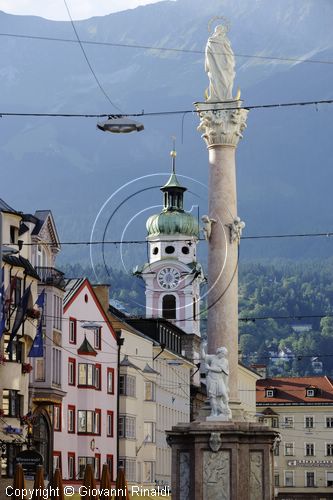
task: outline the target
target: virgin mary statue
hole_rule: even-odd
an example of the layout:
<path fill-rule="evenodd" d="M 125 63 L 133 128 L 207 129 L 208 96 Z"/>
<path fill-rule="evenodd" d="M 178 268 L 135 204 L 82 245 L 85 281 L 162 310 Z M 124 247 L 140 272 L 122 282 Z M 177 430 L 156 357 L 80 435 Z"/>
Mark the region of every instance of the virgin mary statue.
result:
<path fill-rule="evenodd" d="M 205 52 L 205 71 L 207 72 L 209 80 L 209 85 L 207 101 L 211 102 L 218 101 L 225 101 L 233 99 L 232 92 L 235 75 L 235 64 L 234 55 L 228 38 L 227 37 L 227 27 L 221 25 L 217 25 L 214 32 L 208 39 Z"/>

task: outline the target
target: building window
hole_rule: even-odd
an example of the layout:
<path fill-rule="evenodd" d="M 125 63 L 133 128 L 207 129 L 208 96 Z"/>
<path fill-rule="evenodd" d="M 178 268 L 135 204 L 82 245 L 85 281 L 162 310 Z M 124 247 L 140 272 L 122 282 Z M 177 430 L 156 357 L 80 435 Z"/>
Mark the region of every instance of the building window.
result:
<path fill-rule="evenodd" d="M 119 427 L 118 431 L 119 435 L 120 438 L 135 439 L 136 437 L 136 419 L 135 417 L 125 416 L 120 416 L 119 419 Z"/>
<path fill-rule="evenodd" d="M 61 431 L 61 411 L 62 409 L 60 404 L 55 404 L 54 407 L 54 419 L 53 423 L 54 431 Z"/>
<path fill-rule="evenodd" d="M 119 461 L 119 467 L 123 467 L 124 469 L 126 479 L 130 482 L 136 482 L 136 460 L 132 459 L 126 459 L 120 458 Z"/>
<path fill-rule="evenodd" d="M 22 278 L 14 277 L 11 281 L 11 288 L 13 285 L 14 289 L 13 291 L 14 295 L 14 304 L 16 308 L 19 304 L 21 299 L 22 293 Z M 12 303 L 12 295 L 10 298 L 10 303 Z"/>
<path fill-rule="evenodd" d="M 293 487 L 294 485 L 294 471 L 285 471 L 284 476 L 285 474 L 285 486 L 288 487 Z"/>
<path fill-rule="evenodd" d="M 164 295 L 162 301 L 162 317 L 166 319 L 176 319 L 176 297 L 173 295 Z"/>
<path fill-rule="evenodd" d="M 92 466 L 93 470 L 95 470 L 95 457 L 78 457 L 79 478 L 79 479 L 83 479 L 86 466 L 89 464 Z"/>
<path fill-rule="evenodd" d="M 154 462 L 148 461 L 146 462 L 144 462 L 144 475 L 143 482 L 146 483 L 153 483 L 155 482 L 154 467 Z"/>
<path fill-rule="evenodd" d="M 274 390 L 272 389 L 266 389 L 266 397 L 274 397 Z"/>
<path fill-rule="evenodd" d="M 101 459 L 101 455 L 98 453 L 96 453 L 95 456 L 95 479 L 99 480 L 100 478 L 100 471 Z"/>
<path fill-rule="evenodd" d="M 68 452 L 68 479 L 75 479 L 75 453 L 71 452 Z"/>
<path fill-rule="evenodd" d="M 76 382 L 76 360 L 73 358 L 68 358 L 68 385 L 75 386 Z"/>
<path fill-rule="evenodd" d="M 53 451 L 53 473 L 56 469 L 60 469 L 60 471 L 62 470 L 62 466 L 61 453 L 60 451 Z"/>
<path fill-rule="evenodd" d="M 329 456 L 333 456 L 333 443 L 327 443 L 326 446 L 326 455 Z"/>
<path fill-rule="evenodd" d="M 144 422 L 144 442 L 147 443 L 154 443 L 155 441 L 155 423 L 153 422 Z"/>
<path fill-rule="evenodd" d="M 34 378 L 36 382 L 41 382 L 45 381 L 45 346 L 44 348 L 44 357 L 42 358 L 36 358 L 35 361 Z"/>
<path fill-rule="evenodd" d="M 326 472 L 326 483 L 327 487 L 333 487 L 333 472 Z"/>
<path fill-rule="evenodd" d="M 53 301 L 53 327 L 61 332 L 62 328 L 62 319 L 63 303 L 62 298 L 55 295 L 54 294 Z"/>
<path fill-rule="evenodd" d="M 74 344 L 76 344 L 77 340 L 77 322 L 75 318 L 70 317 L 69 320 L 69 343 Z"/>
<path fill-rule="evenodd" d="M 173 246 L 167 246 L 165 249 L 165 253 L 170 254 L 174 253 L 175 251 L 175 247 Z"/>
<path fill-rule="evenodd" d="M 18 362 L 23 362 L 23 343 L 19 341 L 13 341 L 12 344 L 12 348 L 10 352 L 6 352 L 7 347 L 10 340 L 10 334 L 4 334 L 4 354 L 5 360 L 9 361 Z"/>
<path fill-rule="evenodd" d="M 114 433 L 114 415 L 113 411 L 107 411 L 107 436 L 109 437 L 113 437 Z"/>
<path fill-rule="evenodd" d="M 10 244 L 16 245 L 18 242 L 18 228 L 16 226 L 10 225 Z"/>
<path fill-rule="evenodd" d="M 98 350 L 102 349 L 101 348 L 101 327 L 97 327 L 96 329 L 95 327 L 93 334 L 94 332 L 94 348 Z"/>
<path fill-rule="evenodd" d="M 306 416 L 305 419 L 305 428 L 313 428 L 314 426 L 314 417 L 312 416 Z"/>
<path fill-rule="evenodd" d="M 274 486 L 277 487 L 281 484 L 278 483 L 280 483 L 279 478 L 279 474 L 274 474 Z"/>
<path fill-rule="evenodd" d="M 329 428 L 333 428 L 333 417 L 326 417 L 326 427 Z"/>
<path fill-rule="evenodd" d="M 78 433 L 87 434 L 95 434 L 95 411 L 85 410 L 79 410 L 78 413 Z"/>
<path fill-rule="evenodd" d="M 78 386 L 88 387 L 92 387 L 95 388 L 95 364 L 79 363 L 78 366 L 79 378 L 78 382 Z"/>
<path fill-rule="evenodd" d="M 110 478 L 112 483 L 114 479 L 113 477 L 114 461 L 114 458 L 112 454 L 107 454 L 106 457 L 106 461 L 110 474 Z"/>
<path fill-rule="evenodd" d="M 108 367 L 107 370 L 107 390 L 108 394 L 114 394 L 114 369 Z"/>
<path fill-rule="evenodd" d="M 306 472 L 305 485 L 307 487 L 315 487 L 315 473 L 313 472 Z"/>
<path fill-rule="evenodd" d="M 101 409 L 95 409 L 95 422 L 94 431 L 96 435 L 101 435 Z"/>
<path fill-rule="evenodd" d="M 293 456 L 294 454 L 294 443 L 287 442 L 289 443 L 285 443 L 285 456 Z"/>
<path fill-rule="evenodd" d="M 315 454 L 315 445 L 312 443 L 305 443 L 305 456 L 314 456 Z"/>
<path fill-rule="evenodd" d="M 272 416 L 271 423 L 272 428 L 278 428 L 279 426 L 279 421 L 278 417 L 273 417 Z"/>
<path fill-rule="evenodd" d="M 4 416 L 20 418 L 21 414 L 21 407 L 23 396 L 19 395 L 17 390 L 13 390 L 3 389 L 2 394 L 2 409 L 4 413 Z"/>
<path fill-rule="evenodd" d="M 52 383 L 59 386 L 61 385 L 61 350 L 53 347 L 52 352 L 52 358 L 53 363 L 52 370 Z"/>
<path fill-rule="evenodd" d="M 68 423 L 67 427 L 68 433 L 75 433 L 75 406 L 71 405 L 68 405 Z"/>
<path fill-rule="evenodd" d="M 292 416 L 284 416 L 283 424 L 285 428 L 293 428 L 294 426 L 294 417 Z"/>
<path fill-rule="evenodd" d="M 96 364 L 95 367 L 95 386 L 96 390 L 101 390 L 101 366 L 100 364 Z"/>
<path fill-rule="evenodd" d="M 120 384 L 120 395 L 123 395 L 132 397 L 136 397 L 136 379 L 134 376 L 128 375 L 120 375 L 119 386 Z"/>
<path fill-rule="evenodd" d="M 306 396 L 309 397 L 314 397 L 315 395 L 315 389 L 306 389 Z"/>
<path fill-rule="evenodd" d="M 275 456 L 279 456 L 280 448 L 280 444 L 278 443 L 276 443 L 273 449 L 273 455 Z"/>
<path fill-rule="evenodd" d="M 145 381 L 145 400 L 148 401 L 155 401 L 155 386 L 154 382 L 150 381 Z"/>

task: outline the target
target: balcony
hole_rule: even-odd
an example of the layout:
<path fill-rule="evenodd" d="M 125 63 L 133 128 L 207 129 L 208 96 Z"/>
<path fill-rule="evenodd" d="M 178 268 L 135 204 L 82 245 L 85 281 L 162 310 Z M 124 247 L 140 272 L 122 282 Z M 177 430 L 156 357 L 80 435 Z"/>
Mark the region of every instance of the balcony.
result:
<path fill-rule="evenodd" d="M 65 285 L 64 273 L 54 268 L 50 267 L 46 267 L 36 266 L 36 270 L 40 279 L 41 283 L 46 285 L 49 286 L 53 286 L 63 290 L 65 289 Z"/>

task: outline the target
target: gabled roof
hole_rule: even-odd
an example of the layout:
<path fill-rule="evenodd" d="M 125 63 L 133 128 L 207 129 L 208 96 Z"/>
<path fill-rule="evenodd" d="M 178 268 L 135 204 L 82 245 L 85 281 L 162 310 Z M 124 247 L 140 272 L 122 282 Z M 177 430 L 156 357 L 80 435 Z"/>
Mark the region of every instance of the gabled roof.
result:
<path fill-rule="evenodd" d="M 65 309 L 67 304 L 72 298 L 73 297 L 84 282 L 86 278 L 79 278 L 75 279 L 68 279 L 66 283 L 65 289 L 65 293 L 63 301 L 63 305 Z"/>
<path fill-rule="evenodd" d="M 333 380 L 326 376 L 314 376 L 310 377 L 278 377 L 258 380 L 256 384 L 256 396 L 257 404 L 262 406 L 265 405 L 269 406 L 290 404 L 293 405 L 299 404 L 300 405 L 333 404 Z M 274 397 L 266 398 L 266 389 L 274 388 L 275 392 Z M 308 388 L 316 389 L 314 396 L 310 397 L 305 394 Z"/>
<path fill-rule="evenodd" d="M 55 246 L 60 249 L 60 240 L 57 232 L 56 227 L 51 210 L 37 210 L 33 216 L 37 219 L 35 227 L 32 232 L 32 236 L 38 236 L 45 224 L 48 224 L 48 228 Z"/>
<path fill-rule="evenodd" d="M 19 255 L 18 256 L 14 255 L 4 255 L 3 257 L 3 261 L 12 266 L 17 267 L 23 268 L 28 275 L 34 278 L 39 280 L 39 276 L 38 276 L 37 272 L 30 262 L 30 261 L 23 257 Z"/>
<path fill-rule="evenodd" d="M 11 213 L 16 215 L 20 215 L 22 214 L 18 212 L 8 205 L 4 200 L 0 198 L 0 211 L 2 212 Z"/>
<path fill-rule="evenodd" d="M 117 336 L 113 327 L 97 296 L 92 286 L 87 278 L 81 278 L 77 279 L 72 279 L 67 281 L 65 289 L 65 293 L 63 305 L 64 314 L 72 302 L 86 286 L 92 298 L 103 318 L 103 323 L 105 323 L 111 332 L 113 337 L 117 340 Z M 78 318 L 81 320 L 92 320 L 96 321 L 98 318 Z"/>

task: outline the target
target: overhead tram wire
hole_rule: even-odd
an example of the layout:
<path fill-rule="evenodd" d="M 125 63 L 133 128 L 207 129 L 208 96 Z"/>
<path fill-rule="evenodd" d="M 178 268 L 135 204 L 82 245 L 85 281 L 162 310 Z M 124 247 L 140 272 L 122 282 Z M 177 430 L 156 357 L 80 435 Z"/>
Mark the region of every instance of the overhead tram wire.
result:
<path fill-rule="evenodd" d="M 240 240 L 274 239 L 287 238 L 299 238 L 322 237 L 329 238 L 333 236 L 333 231 L 325 231 L 327 232 L 309 233 L 292 233 L 265 235 L 258 235 L 242 236 Z M 69 241 L 59 242 L 60 246 L 92 245 L 103 245 L 138 244 L 146 244 L 148 240 L 112 240 L 106 241 L 102 240 L 100 241 Z M 21 246 L 35 246 L 39 244 L 38 242 L 34 242 L 28 243 L 23 242 Z M 8 242 L 2 244 L 5 246 L 13 246 L 13 244 Z M 190 238 L 185 239 L 177 241 L 190 242 Z M 42 244 L 48 246 L 53 246 L 53 243 L 46 243 L 48 242 Z M 207 241 L 203 238 L 198 238 L 198 241 Z M 170 240 L 158 240 L 161 242 L 166 242 Z"/>
<path fill-rule="evenodd" d="M 184 109 L 182 110 L 172 110 L 145 112 L 144 110 L 141 112 L 131 112 L 115 114 L 116 113 L 74 113 L 22 112 L 14 112 L 0 111 L 0 117 L 41 117 L 64 118 L 103 118 L 112 117 L 116 118 L 127 117 L 143 117 L 166 116 L 190 114 L 199 114 L 199 111 L 192 109 Z M 249 105 L 229 107 L 223 107 L 224 102 L 217 102 L 213 104 L 221 104 L 221 107 L 217 108 L 208 108 L 204 111 L 235 111 L 243 109 L 248 110 L 284 108 L 302 106 L 316 106 L 324 104 L 333 104 L 333 99 L 321 99 L 317 100 L 275 103 L 271 103 L 255 105 Z M 116 107 L 113 103 L 112 105 Z"/>
<path fill-rule="evenodd" d="M 125 48 L 134 49 L 151 50 L 192 54 L 205 55 L 205 50 L 185 49 L 174 47 L 166 47 L 137 44 L 131 44 L 112 42 L 107 42 L 88 40 L 78 40 L 55 37 L 50 37 L 24 34 L 6 33 L 0 33 L 0 36 L 45 41 L 68 43 L 77 43 L 89 45 Z M 303 59 L 291 57 L 263 56 L 265 55 L 246 54 L 234 53 L 235 57 L 260 59 L 261 60 L 266 60 L 296 63 L 311 63 L 332 65 L 333 61 L 327 60 L 307 59 Z M 225 55 L 225 53 L 218 53 L 221 55 Z"/>
<path fill-rule="evenodd" d="M 77 31 L 73 20 L 67 3 L 66 0 L 64 0 L 64 2 L 70 21 L 78 43 L 80 47 L 85 59 L 88 66 L 98 86 L 102 93 L 111 105 L 116 109 L 121 112 L 120 108 L 112 101 L 106 92 L 99 80 L 89 60 L 86 52 L 81 41 Z"/>

